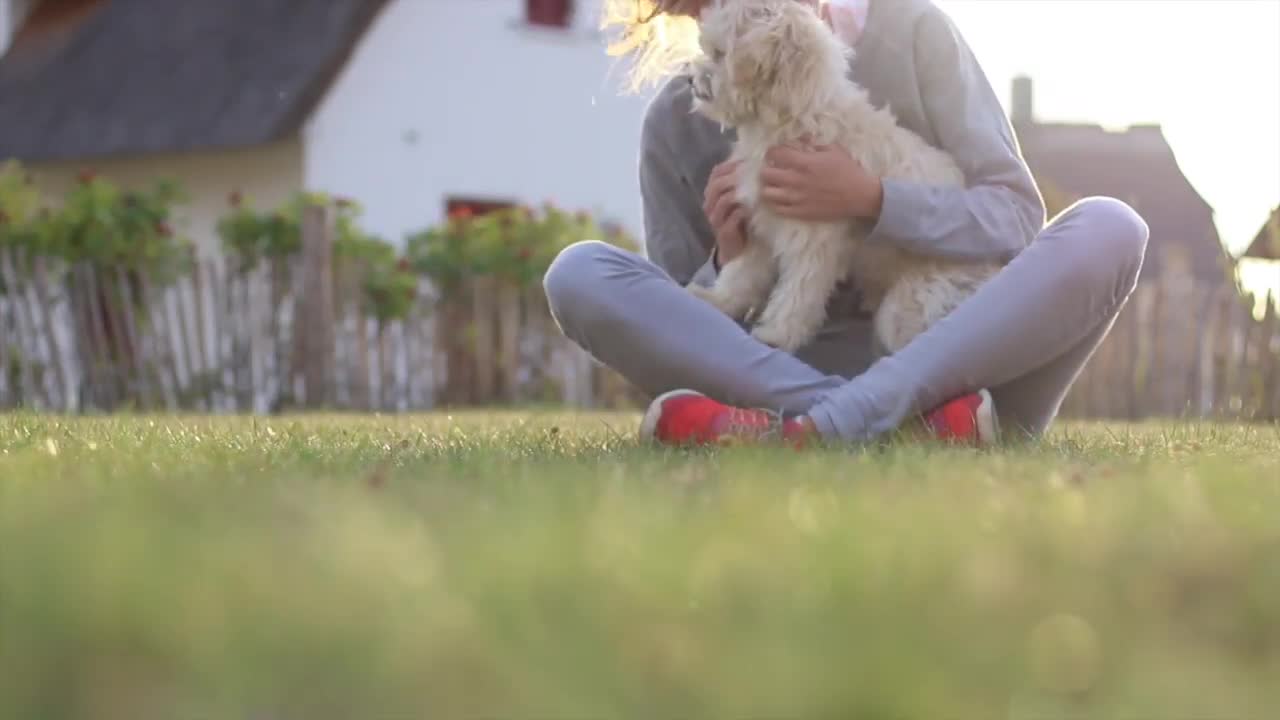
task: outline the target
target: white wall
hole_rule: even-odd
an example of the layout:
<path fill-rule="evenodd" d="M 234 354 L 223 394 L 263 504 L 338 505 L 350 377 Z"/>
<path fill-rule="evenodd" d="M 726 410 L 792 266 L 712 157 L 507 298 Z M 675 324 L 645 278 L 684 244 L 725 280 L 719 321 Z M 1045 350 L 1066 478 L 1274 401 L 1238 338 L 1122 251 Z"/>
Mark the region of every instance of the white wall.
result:
<path fill-rule="evenodd" d="M 636 168 L 639 130 L 647 98 L 622 94 L 625 64 L 606 54 L 602 37 L 595 31 L 598 0 L 578 0 L 581 11 L 575 28 L 566 31 L 523 26 L 523 0 L 392 0 L 369 32 L 305 130 L 305 179 L 310 188 L 351 196 L 364 204 L 366 228 L 393 242 L 443 218 L 446 195 L 474 196 L 536 204 L 551 198 L 561 207 L 590 210 L 639 234 L 640 216 Z"/>
<path fill-rule="evenodd" d="M 38 187 L 55 197 L 62 195 L 75 183 L 82 169 L 88 168 L 123 187 L 143 189 L 159 178 L 170 179 L 180 184 L 188 196 L 188 204 L 180 208 L 175 225 L 184 232 L 206 253 L 217 247 L 216 224 L 229 210 L 228 199 L 231 192 L 239 191 L 260 208 L 274 208 L 291 198 L 302 186 L 302 149 L 299 140 L 288 141 L 245 150 L 166 155 L 68 163 L 28 164 Z"/>

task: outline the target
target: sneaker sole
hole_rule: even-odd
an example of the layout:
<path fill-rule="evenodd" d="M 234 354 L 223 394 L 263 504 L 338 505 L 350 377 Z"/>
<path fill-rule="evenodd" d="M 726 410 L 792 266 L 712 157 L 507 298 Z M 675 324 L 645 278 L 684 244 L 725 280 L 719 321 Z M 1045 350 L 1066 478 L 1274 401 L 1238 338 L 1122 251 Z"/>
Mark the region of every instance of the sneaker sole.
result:
<path fill-rule="evenodd" d="M 661 417 L 663 405 L 666 401 L 676 397 L 685 396 L 702 396 L 702 394 L 689 390 L 682 389 L 667 392 L 659 396 L 652 401 L 646 411 L 641 423 L 639 431 L 639 438 L 642 443 L 654 443 L 657 425 Z"/>
<path fill-rule="evenodd" d="M 981 402 L 975 414 L 975 418 L 978 431 L 979 445 L 990 445 L 999 442 L 1000 430 L 997 416 L 994 410 L 994 401 L 988 390 L 983 389 L 978 392 Z"/>

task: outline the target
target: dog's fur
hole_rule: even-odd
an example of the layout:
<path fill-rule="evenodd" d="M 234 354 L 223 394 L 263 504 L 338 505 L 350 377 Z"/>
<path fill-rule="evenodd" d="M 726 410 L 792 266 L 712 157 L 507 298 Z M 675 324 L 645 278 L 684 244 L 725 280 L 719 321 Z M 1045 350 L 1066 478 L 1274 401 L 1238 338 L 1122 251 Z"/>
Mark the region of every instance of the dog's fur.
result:
<path fill-rule="evenodd" d="M 850 53 L 813 10 L 798 0 L 715 0 L 700 20 L 703 56 L 690 67 L 695 111 L 738 131 L 731 157 L 741 161 L 737 198 L 749 211 L 749 241 L 743 253 L 726 264 L 711 289 L 689 286 L 693 292 L 738 320 L 756 310 L 755 338 L 790 352 L 810 342 L 825 323 L 827 301 L 842 280 L 852 276 L 867 310 L 873 312 L 875 333 L 882 352 L 894 353 L 960 303 L 999 268 L 995 264 L 940 260 L 863 242 L 869 227 L 859 222 L 807 222 L 780 217 L 758 201 L 765 152 L 773 146 L 805 140 L 821 145 L 841 145 L 873 175 L 940 185 L 961 185 L 965 178 L 950 156 L 901 126 L 887 108 L 874 108 L 866 92 L 848 77 Z"/>

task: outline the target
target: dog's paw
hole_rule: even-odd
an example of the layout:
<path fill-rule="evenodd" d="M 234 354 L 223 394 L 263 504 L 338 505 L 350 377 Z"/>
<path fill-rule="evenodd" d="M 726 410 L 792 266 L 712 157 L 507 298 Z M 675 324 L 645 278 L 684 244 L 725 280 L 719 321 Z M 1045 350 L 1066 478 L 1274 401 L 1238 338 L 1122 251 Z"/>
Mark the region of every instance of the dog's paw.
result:
<path fill-rule="evenodd" d="M 714 297 L 714 293 L 712 289 L 700 285 L 690 284 L 686 288 L 689 293 L 702 300 L 714 304 L 712 298 Z"/>
<path fill-rule="evenodd" d="M 788 352 L 794 352 L 805 344 L 805 339 L 797 333 L 790 331 L 784 326 L 777 324 L 761 324 L 753 329 L 752 334 L 755 339 L 774 348 Z"/>
<path fill-rule="evenodd" d="M 736 320 L 741 320 L 747 310 L 740 307 L 742 304 L 713 287 L 709 288 L 690 284 L 687 289 L 692 294 L 716 308 L 726 315 Z"/>
<path fill-rule="evenodd" d="M 692 295 L 720 310 L 721 312 L 725 312 L 725 304 L 721 295 L 713 288 L 709 288 L 698 285 L 690 285 L 686 288 Z"/>

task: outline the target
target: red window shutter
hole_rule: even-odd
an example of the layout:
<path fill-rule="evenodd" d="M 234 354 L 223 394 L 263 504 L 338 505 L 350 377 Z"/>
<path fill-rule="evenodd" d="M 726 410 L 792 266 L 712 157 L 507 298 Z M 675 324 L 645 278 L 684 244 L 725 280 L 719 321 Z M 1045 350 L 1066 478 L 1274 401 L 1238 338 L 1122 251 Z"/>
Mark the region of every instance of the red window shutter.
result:
<path fill-rule="evenodd" d="M 446 212 L 449 217 L 474 217 L 513 207 L 515 203 L 508 201 L 459 197 L 448 197 L 446 201 Z"/>
<path fill-rule="evenodd" d="M 526 19 L 529 24 L 554 27 L 568 27 L 572 18 L 573 0 L 526 0 Z"/>

